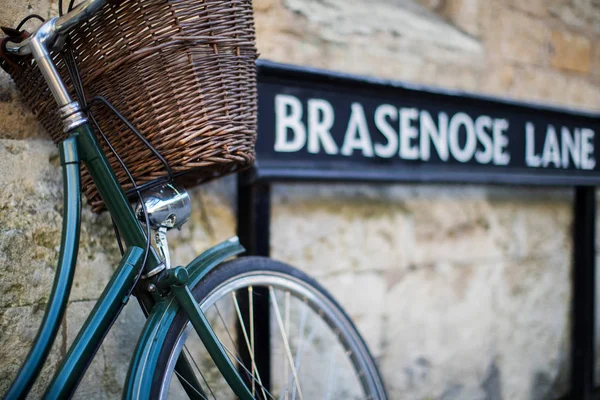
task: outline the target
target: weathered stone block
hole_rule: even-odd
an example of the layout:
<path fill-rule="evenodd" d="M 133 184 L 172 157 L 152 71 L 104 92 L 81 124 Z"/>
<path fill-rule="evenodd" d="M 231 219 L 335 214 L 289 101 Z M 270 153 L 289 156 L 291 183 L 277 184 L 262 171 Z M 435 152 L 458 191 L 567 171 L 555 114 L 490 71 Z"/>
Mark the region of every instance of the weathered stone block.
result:
<path fill-rule="evenodd" d="M 262 12 L 270 10 L 274 8 L 279 4 L 280 0 L 256 0 L 254 1 L 253 2 L 253 7 L 255 12 Z"/>
<path fill-rule="evenodd" d="M 480 9 L 483 5 L 481 1 L 473 0 L 446 0 L 441 11 L 448 19 L 454 23 L 457 27 L 471 35 L 476 36 L 480 36 L 482 20 L 480 17 Z"/>
<path fill-rule="evenodd" d="M 419 3 L 428 9 L 435 11 L 438 11 L 439 9 L 443 4 L 443 0 L 418 0 L 418 4 Z"/>
<path fill-rule="evenodd" d="M 569 82 L 566 93 L 565 93 L 568 104 L 572 105 L 572 107 L 577 107 L 586 110 L 600 110 L 600 87 L 592 84 L 587 80 L 575 77 L 574 77 L 569 80 Z"/>
<path fill-rule="evenodd" d="M 526 1 L 514 0 L 508 0 L 507 2 L 509 6 L 520 11 L 539 17 L 543 17 L 547 16 L 548 12 L 548 5 L 546 0 L 530 0 Z"/>
<path fill-rule="evenodd" d="M 461 196 L 454 198 L 444 196 L 442 199 L 426 199 L 422 198 L 407 202 L 406 206 L 410 213 L 415 243 L 414 258 L 410 262 L 419 265 L 433 265 L 439 262 L 458 262 L 476 259 L 493 259 L 501 257 L 501 253 L 494 243 L 490 234 L 490 224 L 488 220 L 488 215 L 490 211 L 488 202 L 467 200 Z"/>
<path fill-rule="evenodd" d="M 569 318 L 571 291 L 569 278 L 571 270 L 569 253 L 557 251 L 540 257 L 522 260 L 504 265 L 497 279 L 490 282 L 495 293 L 494 326 L 496 340 L 495 349 L 500 356 L 497 363 L 501 371 L 506 371 L 502 376 L 503 395 L 507 398 L 530 398 L 543 399 L 552 398 L 567 390 L 567 367 L 569 360 L 570 332 Z M 526 375 L 530 379 L 521 379 Z"/>
<path fill-rule="evenodd" d="M 565 391 L 565 370 L 568 341 L 570 238 L 570 197 L 568 191 L 518 190 L 512 194 L 502 190 L 475 188 L 425 187 L 413 189 L 400 186 L 376 187 L 319 186 L 315 188 L 287 185 L 276 188 L 273 205 L 272 251 L 274 256 L 308 271 L 330 289 L 356 321 L 378 358 L 392 395 L 397 399 L 432 398 L 477 399 L 482 398 L 546 398 Z M 533 332 L 539 323 L 547 330 L 538 343 L 526 352 L 529 341 L 540 336 Z M 520 374 L 512 374 L 513 363 L 520 363 Z M 522 331 L 514 332 L 515 320 L 522 326 Z M 368 286 L 369 295 L 355 296 Z"/>
<path fill-rule="evenodd" d="M 510 93 L 515 84 L 516 74 L 515 68 L 510 63 L 498 62 L 490 62 L 484 73 L 481 74 L 480 87 L 481 90 L 490 94 L 507 97 L 507 93 Z"/>
<path fill-rule="evenodd" d="M 0 140 L 0 170 L 5 171 L 0 186 L 0 293 L 0 307 L 13 307 L 45 303 L 51 287 L 60 239 L 60 215 L 55 208 L 59 200 L 59 170 L 50 162 L 57 157 L 57 151 L 49 141 L 20 141 Z"/>
<path fill-rule="evenodd" d="M 0 286 L 5 294 L 0 299 L 0 305 L 11 306 L 45 302 L 50 292 L 56 266 L 60 244 L 62 216 L 62 186 L 56 146 L 50 141 L 30 141 L 0 140 L 0 168 L 8 172 L 0 185 L 0 226 L 0 265 L 4 266 L 0 273 Z M 77 268 L 71 298 L 76 300 L 97 298 L 110 278 L 119 258 L 108 215 L 96 216 L 84 208 Z"/>
<path fill-rule="evenodd" d="M 451 395 L 456 399 L 484 398 L 483 379 L 489 364 L 493 362 L 493 297 L 488 281 L 494 266 L 484 264 L 455 266 L 446 263 L 415 268 L 386 293 L 386 307 L 382 334 L 383 338 L 381 365 L 388 384 L 388 389 L 397 399 L 440 398 Z"/>
<path fill-rule="evenodd" d="M 592 40 L 591 66 L 591 72 L 593 77 L 597 79 L 600 77 L 600 40 Z"/>
<path fill-rule="evenodd" d="M 0 117 L 0 139 L 49 139 L 49 136 L 38 122 L 36 118 L 26 106 L 20 102 L 19 95 L 16 90 L 12 85 L 12 82 L 5 72 L 0 71 Z"/>
<path fill-rule="evenodd" d="M 411 50 L 414 54 L 451 59 L 460 64 L 474 63 L 480 58 L 482 49 L 480 43 L 449 24 L 445 23 L 437 16 L 415 3 L 407 2 L 400 5 L 382 2 L 375 8 L 358 1 L 347 2 L 337 0 L 328 5 L 315 1 L 307 1 L 286 0 L 284 4 L 291 11 L 295 13 L 295 21 L 289 26 L 300 26 L 303 33 L 301 42 L 295 48 L 289 47 L 289 56 L 298 57 L 293 52 L 302 52 L 307 43 L 315 43 L 326 50 L 328 44 L 334 43 L 347 49 L 363 48 L 363 51 L 399 48 Z M 337 67 L 350 72 L 354 64 L 341 64 Z M 257 20 L 258 31 L 261 31 L 262 17 L 259 13 Z M 359 63 L 370 63 L 369 56 L 363 56 Z M 259 48 L 265 57 L 271 58 L 270 54 L 263 52 L 259 38 Z M 373 72 L 381 67 L 380 63 L 373 67 Z M 389 57 L 397 56 L 397 52 L 390 52 Z M 284 33 L 289 32 L 290 28 L 282 29 Z M 315 63 L 320 58 L 312 58 Z M 345 10 L 341 14 L 338 10 Z M 378 45 L 372 46 L 375 41 Z"/>
<path fill-rule="evenodd" d="M 35 337 L 43 316 L 44 306 L 40 305 L 5 308 L 0 307 L 0 357 L 2 361 L 0 371 L 0 394 L 5 394 L 27 355 Z M 62 357 L 65 353 L 65 347 L 66 333 L 63 326 L 61 326 L 54 344 L 45 365 L 30 392 L 29 398 L 40 399 L 59 364 Z"/>
<path fill-rule="evenodd" d="M 565 31 L 552 31 L 550 40 L 551 46 L 550 52 L 551 54 L 550 60 L 551 64 L 554 68 L 582 73 L 586 74 L 590 72 L 591 64 L 591 45 L 589 39 L 584 36 Z"/>
<path fill-rule="evenodd" d="M 284 206 L 274 203 L 272 220 L 273 237 L 277 238 L 272 244 L 273 256 L 304 268 L 312 275 L 318 277 L 346 271 L 379 271 L 395 267 L 407 265 L 407 258 L 411 251 L 409 242 L 402 239 L 409 239 L 411 227 L 404 215 L 405 208 L 401 205 L 387 205 L 375 202 L 351 203 L 340 204 L 336 200 L 316 202 L 301 202 Z"/>
<path fill-rule="evenodd" d="M 483 66 L 478 65 L 464 66 L 459 66 L 450 64 L 446 65 L 437 65 L 431 66 L 427 69 L 423 70 L 421 80 L 422 82 L 433 86 L 470 91 L 477 91 L 480 87 L 480 81 L 487 73 Z M 433 74 L 427 72 L 434 70 Z"/>
<path fill-rule="evenodd" d="M 574 28 L 583 29 L 589 27 L 596 31 L 600 31 L 600 5 L 594 0 L 551 0 L 548 5 L 551 15 L 557 18 L 562 22 Z"/>
<path fill-rule="evenodd" d="M 530 101 L 532 100 L 549 104 L 567 105 L 568 101 L 565 94 L 569 85 L 569 78 L 566 76 L 555 71 L 550 71 L 542 68 L 530 67 L 519 67 L 515 69 L 516 81 L 511 94 L 518 99 Z"/>
<path fill-rule="evenodd" d="M 326 276 L 320 279 L 320 283 L 326 288 L 343 307 L 353 321 L 369 347 L 372 355 L 376 358 L 383 357 L 381 335 L 383 328 L 383 322 L 385 317 L 386 283 L 383 274 L 375 272 L 343 272 Z"/>
<path fill-rule="evenodd" d="M 549 30 L 546 24 L 542 21 L 517 11 L 502 6 L 501 4 L 491 4 L 490 20 L 490 24 L 486 26 L 487 29 L 483 35 L 486 43 L 486 47 L 494 54 L 498 54 L 504 59 L 526 64 L 540 65 L 544 62 L 545 48 L 545 44 L 549 34 Z"/>
<path fill-rule="evenodd" d="M 3 6 L 2 11 L 2 15 L 0 15 L 0 25 L 5 26 L 10 26 L 14 27 L 25 17 L 30 14 L 37 14 L 45 18 L 56 15 L 57 13 L 57 1 L 55 0 L 47 1 L 49 0 L 25 0 L 17 2 L 6 2 Z M 31 26 L 35 26 L 39 23 L 34 20 Z"/>

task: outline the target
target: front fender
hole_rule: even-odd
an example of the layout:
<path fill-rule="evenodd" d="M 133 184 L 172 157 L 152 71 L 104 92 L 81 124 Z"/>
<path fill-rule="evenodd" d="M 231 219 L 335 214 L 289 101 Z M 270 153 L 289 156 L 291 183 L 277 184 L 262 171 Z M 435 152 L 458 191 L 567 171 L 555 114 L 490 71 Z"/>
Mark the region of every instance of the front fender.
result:
<path fill-rule="evenodd" d="M 167 333 L 180 307 L 178 303 L 172 295 L 157 303 L 156 303 L 149 316 L 139 338 L 137 346 L 131 361 L 123 393 L 123 399 L 150 399 L 152 379 L 155 374 L 156 366 L 160 352 L 164 344 Z M 186 268 L 189 274 L 188 287 L 193 288 L 206 275 L 223 261 L 245 251 L 236 236 L 209 249 L 193 260 Z"/>

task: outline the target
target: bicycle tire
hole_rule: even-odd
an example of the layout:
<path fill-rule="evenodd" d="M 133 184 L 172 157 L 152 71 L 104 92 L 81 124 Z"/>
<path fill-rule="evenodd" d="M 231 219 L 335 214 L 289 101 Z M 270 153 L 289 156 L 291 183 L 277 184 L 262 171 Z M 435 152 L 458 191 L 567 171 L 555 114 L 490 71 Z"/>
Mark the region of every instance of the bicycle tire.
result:
<path fill-rule="evenodd" d="M 279 328 L 280 335 L 270 336 L 276 340 L 280 336 L 282 344 L 270 346 L 269 358 L 277 361 L 284 357 L 282 369 L 272 369 L 269 379 L 273 381 L 273 375 L 278 375 L 285 384 L 271 385 L 271 392 L 263 389 L 259 372 L 251 365 L 252 375 L 246 367 L 247 378 L 255 383 L 252 389 L 256 398 L 302 398 L 301 383 L 310 382 L 304 388 L 304 399 L 317 398 L 313 392 L 324 385 L 320 382 L 315 383 L 314 379 L 321 379 L 319 371 L 313 372 L 314 364 L 322 367 L 323 362 L 318 360 L 310 364 L 311 368 L 302 367 L 306 357 L 325 358 L 331 364 L 337 364 L 340 357 L 335 343 L 327 346 L 326 340 L 329 336 L 323 331 L 323 336 L 316 337 L 315 330 L 328 327 L 333 339 L 347 358 L 342 360 L 342 364 L 351 368 L 351 372 L 328 367 L 329 371 L 325 396 L 334 399 L 387 399 L 384 385 L 375 363 L 364 341 L 348 316 L 327 291 L 313 279 L 302 272 L 286 264 L 262 257 L 243 257 L 221 264 L 190 290 L 208 318 L 215 323 L 214 331 L 227 332 L 219 337 L 225 347 L 225 339 L 230 340 L 229 347 L 235 342 L 222 311 L 224 302 L 231 296 L 232 310 L 224 314 L 240 317 L 237 297 L 241 289 L 252 287 L 252 294 L 261 288 L 268 291 L 271 305 L 271 333 Z M 174 389 L 181 379 L 176 379 L 175 365 L 180 353 L 185 350 L 188 356 L 192 356 L 189 345 L 197 355 L 192 362 L 199 372 L 198 382 L 203 382 L 203 393 L 197 398 L 235 398 L 232 393 L 228 394 L 224 382 L 218 381 L 220 376 L 201 354 L 202 349 L 198 349 L 198 340 L 184 312 L 180 311 L 175 317 L 168 332 L 157 362 L 151 393 L 159 399 L 171 399 L 185 392 L 182 388 Z M 290 335 L 292 323 L 300 323 L 300 327 L 292 327 L 300 333 L 300 339 L 294 341 Z M 330 358 L 319 353 L 319 349 L 305 349 L 313 344 L 317 346 L 325 346 Z M 279 302 L 285 302 L 284 312 L 287 325 L 284 329 Z M 250 345 L 248 332 L 244 331 L 243 336 L 249 353 L 254 344 Z M 338 374 L 344 379 L 342 387 L 330 377 Z M 232 362 L 237 361 L 235 348 L 229 351 Z M 314 324 L 310 331 L 305 326 L 309 320 Z M 253 301 L 265 301 L 254 294 Z M 278 351 L 289 356 L 281 356 Z M 364 392 L 359 393 L 357 386 Z M 295 299 L 298 303 L 291 303 Z"/>

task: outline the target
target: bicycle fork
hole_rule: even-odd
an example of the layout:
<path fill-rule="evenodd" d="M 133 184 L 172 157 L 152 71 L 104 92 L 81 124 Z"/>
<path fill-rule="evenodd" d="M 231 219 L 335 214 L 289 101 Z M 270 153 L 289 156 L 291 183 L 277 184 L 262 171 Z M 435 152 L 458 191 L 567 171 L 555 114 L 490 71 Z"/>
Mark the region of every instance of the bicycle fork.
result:
<path fill-rule="evenodd" d="M 178 267 L 170 271 L 174 284 L 170 287 L 178 303 L 185 312 L 209 354 L 217 367 L 237 397 L 243 400 L 250 400 L 254 399 L 248 388 L 240 376 L 237 370 L 227 355 L 223 346 L 215 334 L 191 292 L 187 284 L 189 280 L 189 275 L 186 269 L 182 267 Z"/>
<path fill-rule="evenodd" d="M 233 237 L 205 251 L 186 266 L 165 270 L 148 284 L 145 290 L 150 290 L 156 303 L 150 314 L 142 332 L 132 359 L 123 394 L 123 399 L 148 399 L 155 398 L 156 394 L 151 391 L 152 383 L 156 373 L 156 366 L 168 333 L 178 312 L 183 310 L 221 373 L 238 398 L 245 400 L 254 399 L 238 372 L 228 357 L 225 349 L 216 336 L 189 289 L 194 287 L 217 266 L 227 259 L 244 252 L 244 248 L 240 245 L 237 237 Z M 207 399 L 198 382 L 186 356 L 182 351 L 175 366 L 177 375 L 190 398 Z"/>

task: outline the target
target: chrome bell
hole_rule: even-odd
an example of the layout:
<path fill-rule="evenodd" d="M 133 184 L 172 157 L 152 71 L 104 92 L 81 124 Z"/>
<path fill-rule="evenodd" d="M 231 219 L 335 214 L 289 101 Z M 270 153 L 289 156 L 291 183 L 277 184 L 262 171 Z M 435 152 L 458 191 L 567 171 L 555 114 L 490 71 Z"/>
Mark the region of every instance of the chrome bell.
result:
<path fill-rule="evenodd" d="M 191 212 L 191 203 L 189 195 L 183 187 L 170 183 L 154 189 L 151 189 L 143 193 L 143 197 L 151 229 L 156 230 L 163 228 L 169 229 L 176 228 L 180 229 L 183 224 L 189 219 Z M 144 208 L 139 200 L 135 208 L 136 217 L 143 223 L 146 224 L 146 218 L 144 214 Z"/>

